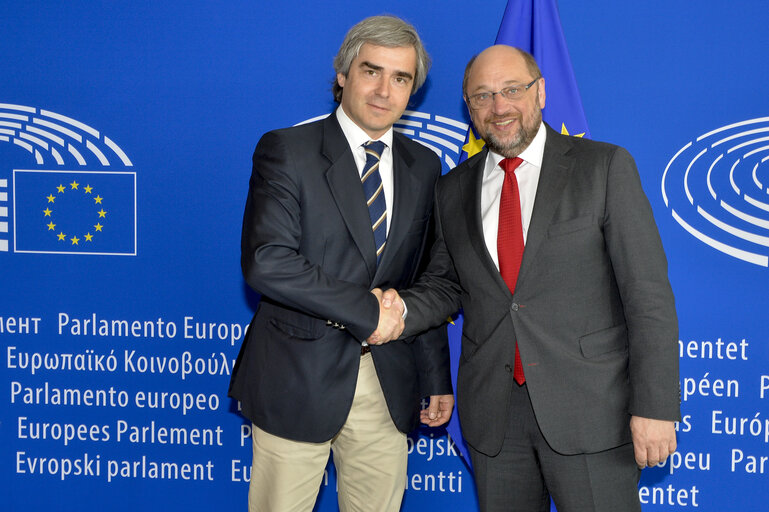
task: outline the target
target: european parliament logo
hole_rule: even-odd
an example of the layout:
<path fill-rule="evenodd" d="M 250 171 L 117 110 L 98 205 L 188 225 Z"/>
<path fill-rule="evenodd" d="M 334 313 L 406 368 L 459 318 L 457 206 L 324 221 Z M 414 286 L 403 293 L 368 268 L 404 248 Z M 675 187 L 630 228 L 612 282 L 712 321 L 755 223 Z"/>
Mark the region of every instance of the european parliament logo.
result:
<path fill-rule="evenodd" d="M 394 130 L 400 132 L 434 151 L 442 161 L 444 173 L 457 165 L 468 130 L 468 124 L 442 116 L 422 112 L 410 111 L 405 111 L 403 116 L 395 123 Z"/>
<path fill-rule="evenodd" d="M 407 110 L 394 125 L 393 130 L 405 135 L 427 147 L 436 153 L 441 160 L 444 173 L 456 166 L 464 144 L 469 124 L 438 115 L 422 112 Z M 325 114 L 298 123 L 299 125 L 325 118 L 329 114 Z"/>
<path fill-rule="evenodd" d="M 769 265 L 769 116 L 740 122 L 717 128 L 701 135 L 680 148 L 667 165 L 662 177 L 661 188 L 664 203 L 671 211 L 673 217 L 686 231 L 706 245 L 737 259 L 764 267 Z"/>
<path fill-rule="evenodd" d="M 110 139 L 93 128 L 74 119 L 49 111 L 21 105 L 0 104 L 0 140 L 21 149 L 30 162 L 22 168 L 13 169 L 9 178 L 0 175 L 0 252 L 93 255 L 137 255 L 137 203 L 136 172 L 123 170 L 134 166 L 121 148 Z"/>

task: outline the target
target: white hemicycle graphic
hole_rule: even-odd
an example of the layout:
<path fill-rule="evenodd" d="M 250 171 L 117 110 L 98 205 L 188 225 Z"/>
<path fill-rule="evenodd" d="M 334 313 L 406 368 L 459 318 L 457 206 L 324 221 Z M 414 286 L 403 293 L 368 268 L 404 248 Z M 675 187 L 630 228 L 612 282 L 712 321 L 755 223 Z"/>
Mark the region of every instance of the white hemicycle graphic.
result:
<path fill-rule="evenodd" d="M 121 254 L 136 255 L 136 172 L 125 168 L 133 168 L 133 163 L 122 149 L 108 137 L 92 127 L 73 118 L 37 107 L 6 103 L 0 103 L 0 143 L 6 143 L 25 150 L 30 156 L 30 168 L 22 170 L 14 169 L 12 175 L 0 175 L 0 252 L 29 252 L 63 254 L 95 254 L 104 255 Z M 56 174 L 96 178 L 110 175 L 113 180 L 125 177 L 125 186 L 112 190 L 111 205 L 117 206 L 116 195 L 129 196 L 129 208 L 111 213 L 123 215 L 123 228 L 130 243 L 130 248 L 119 247 L 111 252 L 87 249 L 85 244 L 79 248 L 79 238 L 74 238 L 78 245 L 69 250 L 57 246 L 52 250 L 42 250 L 38 241 L 29 241 L 30 248 L 19 247 L 19 231 L 25 229 L 27 235 L 39 227 L 30 221 L 29 210 L 19 211 L 18 178 Z M 38 192 L 52 195 L 48 202 L 56 201 L 48 185 Z M 58 206 L 53 211 L 43 210 L 44 216 L 63 211 Z M 95 235 L 86 232 L 86 242 L 96 241 Z M 48 229 L 62 226 L 49 219 L 44 220 L 49 220 Z M 113 222 L 111 236 L 117 236 L 114 228 L 119 225 Z"/>
<path fill-rule="evenodd" d="M 109 138 L 90 126 L 69 117 L 46 110 L 26 106 L 0 103 L 0 141 L 14 144 L 30 152 L 38 165 L 48 165 L 71 166 L 73 162 L 82 167 L 97 162 L 102 166 L 108 166 L 119 161 L 121 165 L 128 167 L 133 165 L 123 150 Z"/>
<path fill-rule="evenodd" d="M 421 112 L 405 111 L 403 116 L 394 124 L 394 129 L 431 149 L 440 157 L 445 168 L 450 169 L 456 166 L 467 132 L 468 124 L 441 116 Z"/>
<path fill-rule="evenodd" d="M 394 125 L 394 130 L 400 132 L 434 151 L 438 155 L 442 162 L 444 170 L 448 170 L 456 166 L 466 135 L 469 124 L 442 116 L 416 111 L 405 111 L 403 115 Z M 328 113 L 297 123 L 304 124 L 327 117 Z"/>
<path fill-rule="evenodd" d="M 764 267 L 769 266 L 769 163 L 769 116 L 735 123 L 712 130 L 687 143 L 672 157 L 663 174 L 661 188 L 664 203 L 671 211 L 673 218 L 688 232 L 697 239 L 715 249 L 740 260 Z"/>

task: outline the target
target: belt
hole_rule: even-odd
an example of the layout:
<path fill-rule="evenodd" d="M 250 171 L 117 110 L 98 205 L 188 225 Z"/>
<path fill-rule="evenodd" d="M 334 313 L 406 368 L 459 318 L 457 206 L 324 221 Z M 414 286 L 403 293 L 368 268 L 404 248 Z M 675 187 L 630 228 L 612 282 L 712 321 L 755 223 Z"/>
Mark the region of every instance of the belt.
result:
<path fill-rule="evenodd" d="M 361 345 L 361 352 L 360 350 L 361 356 L 363 356 L 368 353 L 371 352 L 371 346 L 369 345 Z"/>

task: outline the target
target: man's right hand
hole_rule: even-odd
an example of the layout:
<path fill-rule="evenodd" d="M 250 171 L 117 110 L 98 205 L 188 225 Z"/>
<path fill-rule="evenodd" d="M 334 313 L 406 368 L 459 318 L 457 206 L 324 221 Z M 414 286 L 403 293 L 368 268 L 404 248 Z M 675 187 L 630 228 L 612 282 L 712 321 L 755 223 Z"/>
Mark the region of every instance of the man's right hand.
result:
<path fill-rule="evenodd" d="M 403 331 L 405 327 L 403 316 L 404 308 L 403 303 L 396 291 L 392 289 L 388 290 L 384 295 L 381 289 L 377 288 L 370 291 L 376 297 L 380 304 L 379 322 L 376 330 L 368 337 L 367 342 L 372 345 L 380 345 L 398 338 Z"/>
<path fill-rule="evenodd" d="M 395 289 L 391 288 L 382 293 L 382 298 L 380 302 L 381 307 L 388 309 L 392 307 L 392 305 L 398 303 L 403 307 L 403 302 L 398 293 Z"/>

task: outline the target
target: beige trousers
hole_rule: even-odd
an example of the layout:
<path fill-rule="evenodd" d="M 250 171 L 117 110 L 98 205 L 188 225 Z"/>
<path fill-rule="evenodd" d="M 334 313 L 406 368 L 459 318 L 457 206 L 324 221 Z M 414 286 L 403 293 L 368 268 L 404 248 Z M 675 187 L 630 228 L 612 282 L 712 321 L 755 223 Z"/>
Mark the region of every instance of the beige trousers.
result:
<path fill-rule="evenodd" d="M 252 431 L 253 445 L 253 460 L 249 494 L 249 512 L 310 512 L 314 506 L 331 449 L 337 473 L 338 499 L 340 512 L 399 511 L 407 476 L 407 453 L 406 436 L 395 427 L 390 416 L 370 353 L 361 357 L 358 380 L 350 413 L 340 432 L 331 440 L 321 443 L 298 442 L 274 436 L 254 426 Z"/>

